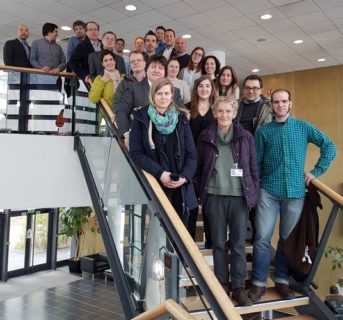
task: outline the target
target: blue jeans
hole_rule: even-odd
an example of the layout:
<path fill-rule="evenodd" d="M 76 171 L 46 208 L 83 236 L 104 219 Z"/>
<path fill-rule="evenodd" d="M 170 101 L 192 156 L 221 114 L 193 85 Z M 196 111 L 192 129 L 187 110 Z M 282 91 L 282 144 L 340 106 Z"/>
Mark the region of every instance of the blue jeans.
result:
<path fill-rule="evenodd" d="M 253 247 L 253 284 L 259 286 L 266 286 L 267 278 L 271 255 L 271 240 L 274 230 L 278 214 L 280 214 L 279 239 L 275 257 L 275 268 L 274 281 L 279 283 L 289 284 L 289 267 L 285 256 L 282 250 L 283 243 L 287 238 L 299 220 L 302 212 L 304 202 L 304 198 L 284 198 L 275 196 L 263 189 L 260 189 L 256 212 L 255 221 L 256 232 Z"/>

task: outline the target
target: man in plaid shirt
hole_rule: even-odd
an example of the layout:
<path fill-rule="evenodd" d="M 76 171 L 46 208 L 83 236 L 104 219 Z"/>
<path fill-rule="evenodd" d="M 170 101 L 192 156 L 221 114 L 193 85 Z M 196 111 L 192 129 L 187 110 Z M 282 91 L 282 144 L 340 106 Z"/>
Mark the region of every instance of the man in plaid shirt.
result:
<path fill-rule="evenodd" d="M 255 139 L 257 154 L 257 161 L 260 177 L 260 191 L 257 205 L 255 221 L 256 233 L 253 245 L 253 286 L 248 295 L 253 302 L 258 302 L 265 292 L 271 253 L 271 240 L 278 214 L 280 214 L 279 240 L 275 257 L 275 271 L 274 275 L 275 287 L 283 299 L 294 299 L 294 292 L 289 289 L 289 267 L 285 256 L 282 250 L 282 246 L 300 218 L 304 202 L 305 190 L 305 184 L 308 185 L 312 179 L 321 175 L 327 170 L 336 153 L 335 145 L 326 135 L 313 125 L 303 120 L 296 119 L 289 114 L 292 105 L 290 92 L 284 89 L 277 89 L 272 94 L 271 99 L 274 116 L 272 122 L 264 125 L 256 132 Z M 311 142 L 320 148 L 320 157 L 313 169 L 309 173 L 304 170 L 307 146 Z"/>

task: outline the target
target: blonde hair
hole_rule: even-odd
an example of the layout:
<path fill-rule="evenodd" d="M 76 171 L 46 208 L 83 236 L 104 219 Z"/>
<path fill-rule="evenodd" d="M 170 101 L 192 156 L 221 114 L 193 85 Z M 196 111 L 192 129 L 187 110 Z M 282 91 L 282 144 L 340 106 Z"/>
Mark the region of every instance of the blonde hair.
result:
<path fill-rule="evenodd" d="M 170 86 L 172 97 L 174 94 L 174 86 L 172 82 L 169 78 L 162 78 L 155 80 L 152 84 L 149 93 L 149 100 L 150 104 L 154 107 L 156 107 L 153 99 L 155 94 L 163 87 L 166 86 Z M 174 106 L 177 111 L 183 113 L 188 117 L 188 111 L 183 108 L 179 107 L 172 99 L 169 107 L 170 107 Z"/>
<path fill-rule="evenodd" d="M 215 102 L 213 105 L 213 111 L 214 111 L 218 108 L 219 104 L 223 103 L 228 104 L 231 106 L 235 114 L 238 110 L 238 104 L 237 100 L 232 98 L 228 96 L 220 96 Z"/>

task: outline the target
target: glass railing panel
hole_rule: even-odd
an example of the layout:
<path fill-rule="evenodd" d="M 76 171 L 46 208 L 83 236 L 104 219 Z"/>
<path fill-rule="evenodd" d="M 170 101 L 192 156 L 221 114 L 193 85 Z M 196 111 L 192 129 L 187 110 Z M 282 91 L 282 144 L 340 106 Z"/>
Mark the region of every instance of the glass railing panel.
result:
<path fill-rule="evenodd" d="M 104 198 L 104 192 L 106 189 L 105 185 L 106 181 L 107 171 L 111 148 L 111 142 L 112 138 L 104 136 L 90 136 L 86 135 L 80 137 L 81 141 L 86 153 L 87 159 L 91 169 L 94 180 L 95 181 L 100 198 Z"/>

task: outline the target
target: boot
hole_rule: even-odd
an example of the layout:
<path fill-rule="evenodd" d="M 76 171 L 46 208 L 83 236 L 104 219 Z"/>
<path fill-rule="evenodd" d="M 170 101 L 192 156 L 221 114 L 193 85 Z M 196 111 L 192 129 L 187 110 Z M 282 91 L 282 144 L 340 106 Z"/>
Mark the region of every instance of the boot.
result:
<path fill-rule="evenodd" d="M 266 292 L 266 288 L 261 286 L 257 286 L 253 284 L 250 291 L 249 291 L 248 295 L 253 302 L 258 302 L 265 293 Z"/>
<path fill-rule="evenodd" d="M 240 306 L 251 306 L 252 304 L 252 302 L 245 292 L 243 288 L 235 288 L 237 289 L 233 289 L 232 294 L 232 299 L 236 301 L 239 307 Z"/>

